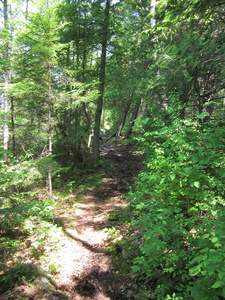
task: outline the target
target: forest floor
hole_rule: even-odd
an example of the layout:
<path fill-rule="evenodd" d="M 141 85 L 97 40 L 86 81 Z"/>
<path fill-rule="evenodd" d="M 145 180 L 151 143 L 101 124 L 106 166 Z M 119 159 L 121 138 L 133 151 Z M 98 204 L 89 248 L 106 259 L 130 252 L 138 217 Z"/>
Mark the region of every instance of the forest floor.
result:
<path fill-rule="evenodd" d="M 44 257 L 46 266 L 49 261 L 54 261 L 55 270 L 51 276 L 39 276 L 39 281 L 36 280 L 36 284 L 24 282 L 14 287 L 15 288 L 1 296 L 0 300 L 9 299 L 69 299 L 79 300 L 83 299 L 88 300 L 112 300 L 133 299 L 132 293 L 129 293 L 130 279 L 125 269 L 123 273 L 114 267 L 115 247 L 113 256 L 110 246 L 116 241 L 124 239 L 123 233 L 123 224 L 117 219 L 112 217 L 112 212 L 122 211 L 127 205 L 125 196 L 130 189 L 141 168 L 142 157 L 137 155 L 132 146 L 106 142 L 101 147 L 102 165 L 99 169 L 82 174 L 80 180 L 84 182 L 76 191 L 72 189 L 66 198 L 61 199 L 56 193 L 54 196 L 57 204 L 54 213 L 54 223 L 60 230 L 55 238 L 57 246 L 49 252 L 48 257 Z M 122 249 L 118 248 L 117 250 L 122 260 L 128 260 L 121 255 Z M 89 184 L 91 180 L 96 181 L 93 185 Z M 42 261 L 41 268 L 44 266 Z"/>

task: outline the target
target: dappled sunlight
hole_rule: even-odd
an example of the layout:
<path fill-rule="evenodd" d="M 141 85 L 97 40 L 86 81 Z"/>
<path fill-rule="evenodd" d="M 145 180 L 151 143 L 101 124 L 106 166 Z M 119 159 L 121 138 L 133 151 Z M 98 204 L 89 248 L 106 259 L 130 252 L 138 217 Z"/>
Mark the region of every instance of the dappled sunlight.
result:
<path fill-rule="evenodd" d="M 27 244 L 31 246 L 31 250 L 25 250 L 31 254 L 32 258 L 25 261 L 24 268 L 34 270 L 34 273 L 28 272 L 29 276 L 34 276 L 35 280 L 28 284 L 17 283 L 11 291 L 14 294 L 18 293 L 23 299 L 60 299 L 87 300 L 91 299 L 100 300 L 120 300 L 128 298 L 122 296 L 121 291 L 124 287 L 117 272 L 113 269 L 113 258 L 109 246 L 112 239 L 111 233 L 115 232 L 115 227 L 118 221 L 110 219 L 110 214 L 116 210 L 123 209 L 127 206 L 124 196 L 129 189 L 138 171 L 137 167 L 141 157 L 136 157 L 123 146 L 110 146 L 109 154 L 106 153 L 107 148 L 105 146 L 103 155 L 107 162 L 104 168 L 100 169 L 101 175 L 101 179 L 91 185 L 91 175 L 89 174 L 83 179 L 87 181 L 87 190 L 82 182 L 82 188 L 76 187 L 67 193 L 63 191 L 56 192 L 53 197 L 56 204 L 54 209 L 49 216 L 47 221 L 41 219 L 41 227 L 38 225 L 45 234 L 42 244 L 35 245 L 37 237 L 24 238 Z M 27 228 L 32 228 L 37 225 L 35 220 L 29 219 L 24 221 Z M 0 296 L 0 300 L 8 299 L 8 294 Z M 24 271 L 19 265 L 19 269 L 22 275 Z M 45 232 L 45 227 L 48 228 L 49 236 Z M 122 239 L 117 235 L 117 240 Z M 134 171 L 134 164 L 136 168 Z"/>
<path fill-rule="evenodd" d="M 114 146 L 110 148 L 110 156 L 106 151 L 102 154 L 114 165 L 113 169 L 109 168 L 107 175 L 102 179 L 102 183 L 92 190 L 79 195 L 80 199 L 71 210 L 67 210 L 65 214 L 57 217 L 58 219 L 63 218 L 61 225 L 63 236 L 61 240 L 61 246 L 58 252 L 56 261 L 59 266 L 59 273 L 57 277 L 57 284 L 62 289 L 73 295 L 74 299 L 123 299 L 119 295 L 119 291 L 113 291 L 114 285 L 121 286 L 117 281 L 112 267 L 112 263 L 107 246 L 111 238 L 109 234 L 109 229 L 111 225 L 109 218 L 110 212 L 125 208 L 127 204 L 123 197 L 129 188 L 134 179 L 132 178 L 139 172 L 137 167 L 141 157 L 135 157 L 132 152 L 125 147 L 118 147 Z M 135 159 L 136 159 L 135 172 L 133 171 Z M 118 165 L 118 157 L 124 161 L 120 160 Z"/>

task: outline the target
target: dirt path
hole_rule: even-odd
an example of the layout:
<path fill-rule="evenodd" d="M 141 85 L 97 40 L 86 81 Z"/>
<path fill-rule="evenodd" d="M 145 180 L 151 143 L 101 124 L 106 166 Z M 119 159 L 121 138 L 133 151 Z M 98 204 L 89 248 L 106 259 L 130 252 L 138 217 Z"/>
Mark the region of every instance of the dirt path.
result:
<path fill-rule="evenodd" d="M 102 147 L 101 152 L 107 166 L 107 172 L 102 184 L 98 186 L 95 190 L 82 195 L 81 200 L 76 206 L 76 209 L 61 215 L 58 221 L 61 222 L 64 234 L 62 244 L 58 253 L 59 274 L 56 280 L 58 289 L 68 295 L 69 299 L 79 300 L 81 299 L 110 300 L 129 299 L 121 295 L 119 290 L 123 283 L 112 267 L 111 257 L 106 249 L 110 238 L 107 232 L 107 228 L 113 226 L 109 221 L 109 213 L 113 211 L 117 208 L 125 207 L 127 204 L 123 199 L 124 194 L 128 191 L 139 171 L 141 158 L 135 155 L 135 152 L 128 146 L 106 144 Z"/>
<path fill-rule="evenodd" d="M 124 208 L 127 204 L 123 196 L 128 192 L 140 170 L 142 158 L 136 155 L 134 150 L 129 146 L 106 143 L 101 146 L 101 155 L 104 162 L 101 168 L 82 175 L 80 179 L 81 184 L 77 184 L 78 190 L 71 189 L 71 193 L 68 194 L 68 189 L 65 190 L 65 195 L 54 193 L 56 207 L 53 216 L 47 225 L 52 230 L 49 238 L 32 236 L 25 237 L 23 241 L 28 246 L 18 254 L 23 262 L 13 273 L 12 269 L 8 275 L 12 280 L 12 285 L 6 288 L 0 287 L 4 293 L 0 295 L 0 300 L 26 299 L 41 300 L 118 300 L 133 300 L 127 294 L 121 292 L 130 279 L 119 273 L 113 268 L 112 256 L 108 246 L 112 241 L 109 231 L 119 225 L 118 221 L 109 217 L 110 212 Z M 42 257 L 41 252 L 33 253 L 32 249 L 36 251 L 34 246 L 30 249 L 30 242 L 43 238 L 44 253 Z M 41 229 L 44 235 L 45 230 Z M 47 227 L 46 232 L 49 232 Z"/>

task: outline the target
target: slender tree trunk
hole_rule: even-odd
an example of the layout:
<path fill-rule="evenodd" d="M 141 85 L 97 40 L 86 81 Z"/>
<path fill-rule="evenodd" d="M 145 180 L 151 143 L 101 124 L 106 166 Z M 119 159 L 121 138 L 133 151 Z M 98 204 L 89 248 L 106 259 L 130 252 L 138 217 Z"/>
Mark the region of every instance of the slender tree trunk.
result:
<path fill-rule="evenodd" d="M 49 64 L 48 77 L 48 116 L 48 156 L 52 157 L 52 112 L 51 114 L 53 96 L 52 94 L 51 75 L 50 65 Z M 51 159 L 48 168 L 48 187 L 49 197 L 51 200 L 52 196 L 52 172 Z"/>
<path fill-rule="evenodd" d="M 51 107 L 49 107 L 48 122 L 49 131 L 48 136 L 48 154 L 51 158 L 52 152 L 52 126 L 51 122 L 52 124 L 51 117 Z M 52 168 L 51 164 L 49 164 L 48 175 L 48 187 L 49 197 L 51 200 L 52 196 Z"/>
<path fill-rule="evenodd" d="M 153 27 L 154 27 L 156 23 L 155 17 L 154 17 L 155 12 L 156 0 L 151 0 L 150 13 L 152 15 L 153 15 L 151 18 L 150 23 L 152 28 Z"/>
<path fill-rule="evenodd" d="M 139 113 L 142 100 L 141 98 L 141 100 L 137 102 L 134 108 L 134 110 L 129 124 L 128 125 L 125 135 L 124 139 L 125 138 L 126 140 L 132 133 L 132 127 L 134 126 L 134 122 L 137 117 L 138 117 Z"/>
<path fill-rule="evenodd" d="M 11 128 L 12 138 L 12 142 L 13 156 L 16 156 L 16 145 L 15 130 L 15 116 L 14 101 L 13 97 L 11 97 Z"/>
<path fill-rule="evenodd" d="M 29 0 L 26 0 L 26 17 L 25 15 L 26 21 L 28 19 L 29 9 Z"/>
<path fill-rule="evenodd" d="M 126 107 L 124 111 L 123 112 L 122 116 L 120 120 L 120 122 L 115 134 L 116 137 L 120 137 L 121 135 L 121 133 L 125 123 L 127 115 L 129 111 L 129 107 Z"/>
<path fill-rule="evenodd" d="M 3 144 L 4 156 L 4 160 L 7 160 L 7 151 L 9 148 L 9 131 L 8 120 L 9 108 L 8 97 L 5 91 L 4 100 L 4 121 L 3 138 Z M 5 87 L 7 90 L 7 84 L 5 80 Z"/>
<path fill-rule="evenodd" d="M 3 138 L 3 139 L 4 160 L 7 160 L 7 151 L 9 147 L 9 127 L 8 125 L 10 108 L 9 103 L 8 88 L 10 80 L 10 70 L 9 66 L 8 66 L 5 72 L 4 81 L 4 98 L 3 96 L 4 102 L 4 119 Z M 7 0 L 3 0 L 3 5 L 4 23 L 4 27 L 7 34 L 9 34 L 8 19 L 8 2 Z M 8 61 L 9 57 L 9 43 L 8 39 L 9 37 L 7 35 L 5 43 L 6 44 L 4 56 L 5 61 Z"/>
<path fill-rule="evenodd" d="M 118 137 L 121 136 L 121 133 L 125 123 L 127 116 L 131 106 L 133 94 L 135 93 L 132 93 L 130 97 L 127 101 L 124 111 L 123 111 L 119 125 L 116 131 L 116 134 L 114 134 Z"/>
<path fill-rule="evenodd" d="M 100 148 L 99 150 L 100 142 L 99 144 L 100 130 L 101 119 L 103 104 L 104 95 L 105 79 L 106 55 L 107 49 L 108 36 L 108 32 L 110 13 L 109 15 L 110 9 L 110 0 L 106 0 L 105 12 L 105 16 L 104 21 L 102 33 L 102 43 L 101 41 L 102 47 L 101 60 L 99 78 L 100 83 L 99 88 L 99 95 L 97 103 L 97 107 L 95 117 L 94 135 L 93 140 L 93 161 L 94 165 L 99 163 L 100 155 Z"/>
<path fill-rule="evenodd" d="M 121 135 L 122 130 L 125 124 L 126 119 L 132 103 L 132 98 L 134 93 L 132 93 L 126 104 L 126 105 L 123 111 L 121 116 L 120 121 L 115 131 L 106 139 L 107 141 L 111 139 L 113 137 L 120 137 Z"/>

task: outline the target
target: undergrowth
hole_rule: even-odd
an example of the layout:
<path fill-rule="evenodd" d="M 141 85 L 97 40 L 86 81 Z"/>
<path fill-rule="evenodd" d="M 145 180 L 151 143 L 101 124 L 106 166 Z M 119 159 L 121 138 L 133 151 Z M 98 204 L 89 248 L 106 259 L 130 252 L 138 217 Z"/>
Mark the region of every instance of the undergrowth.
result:
<path fill-rule="evenodd" d="M 63 168 L 51 158 L 50 160 L 42 159 L 40 161 L 28 160 L 15 160 L 10 163 L 1 162 L 0 169 L 1 173 L 0 182 L 0 293 L 10 290 L 19 280 L 33 280 L 36 276 L 40 276 L 39 271 L 44 269 L 46 273 L 57 274 L 57 258 L 54 257 L 54 253 L 60 245 L 60 241 L 63 235 L 63 228 L 64 220 L 60 214 L 65 212 L 69 209 L 74 208 L 82 195 L 91 191 L 102 182 L 104 175 L 104 170 L 92 171 L 87 169 L 79 170 L 76 168 Z M 49 200 L 46 184 L 48 176 L 49 165 L 51 165 L 53 183 L 53 187 L 58 190 L 54 192 L 54 197 Z M 30 273 L 27 269 L 34 270 Z"/>
<path fill-rule="evenodd" d="M 146 153 L 145 164 L 135 185 L 135 191 L 130 193 L 129 200 L 130 222 L 140 230 L 139 237 L 141 241 L 138 247 L 140 252 L 133 260 L 132 270 L 142 282 L 136 294 L 136 299 L 173 299 L 218 300 L 225 297 L 225 251 L 224 247 L 225 239 L 225 203 L 224 192 L 225 164 L 224 155 L 225 137 L 225 123 L 199 123 L 188 120 L 180 121 L 176 120 L 168 126 L 164 124 L 152 125 L 149 119 L 138 120 L 136 124 L 141 134 L 137 140 Z"/>
<path fill-rule="evenodd" d="M 31 266 L 40 264 L 40 260 L 47 257 L 56 246 L 60 236 L 60 229 L 54 223 L 54 218 L 53 213 L 56 202 L 48 198 L 47 192 L 43 185 L 45 181 L 45 176 L 41 163 L 38 164 L 32 161 L 14 161 L 11 163 L 1 163 L 0 169 L 1 173 L 0 182 L 0 271 L 0 291 L 1 293 L 11 288 L 19 280 L 26 279 L 23 270 L 25 266 Z"/>

